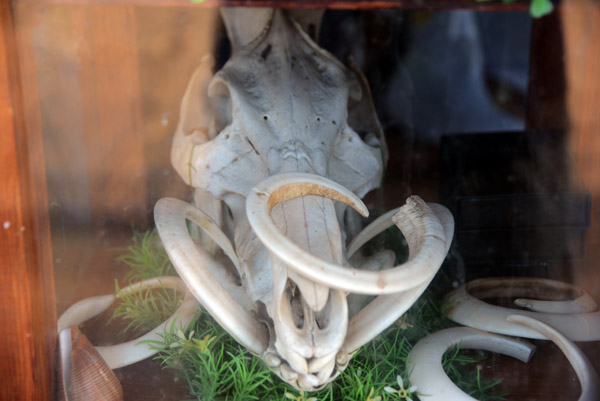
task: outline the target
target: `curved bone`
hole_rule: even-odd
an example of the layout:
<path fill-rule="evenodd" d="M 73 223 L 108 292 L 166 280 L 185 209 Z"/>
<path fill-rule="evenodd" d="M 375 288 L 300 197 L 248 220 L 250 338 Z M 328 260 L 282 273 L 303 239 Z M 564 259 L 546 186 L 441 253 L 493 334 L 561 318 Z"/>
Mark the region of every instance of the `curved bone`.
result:
<path fill-rule="evenodd" d="M 356 208 L 363 203 L 338 184 L 321 177 L 309 174 L 291 173 L 272 177 L 261 182 L 250 192 L 246 204 L 246 208 L 250 224 L 265 246 L 298 273 L 319 283 L 350 292 L 366 294 L 386 294 L 398 292 L 419 285 L 433 276 L 441 264 L 446 254 L 447 243 L 444 230 L 439 220 L 431 209 L 419 197 L 411 197 L 395 217 L 396 223 L 401 229 L 409 244 L 410 254 L 406 263 L 386 271 L 370 272 L 346 267 L 326 262 L 303 251 L 280 233 L 270 217 L 270 212 L 275 205 L 287 199 L 312 194 L 328 197 L 351 205 L 365 216 L 366 210 Z"/>
<path fill-rule="evenodd" d="M 587 292 L 586 293 L 573 300 L 565 301 L 550 301 L 530 299 L 520 298 L 515 300 L 514 302 L 517 306 L 529 309 L 536 312 L 542 312 L 564 314 L 572 314 L 592 312 L 597 309 L 597 305 Z"/>
<path fill-rule="evenodd" d="M 577 298 L 570 300 L 542 300 L 523 298 L 518 298 L 513 302 L 518 306 L 523 307 L 536 312 L 559 313 L 570 314 L 592 312 L 596 310 L 597 305 L 593 298 L 583 288 L 571 284 L 553 280 L 537 278 L 521 278 L 516 280 L 512 280 L 514 284 L 510 290 L 513 295 L 520 296 L 517 292 L 525 294 L 521 296 L 548 296 L 572 293 L 577 294 Z"/>
<path fill-rule="evenodd" d="M 57 323 L 59 333 L 71 326 L 77 326 L 109 308 L 118 296 L 125 293 L 160 287 L 175 289 L 185 294 L 184 299 L 176 311 L 171 317 L 148 333 L 133 340 L 119 344 L 107 346 L 97 346 L 96 349 L 111 369 L 127 366 L 156 354 L 158 350 L 145 346 L 139 346 L 140 341 L 160 341 L 166 328 L 170 327 L 174 320 L 178 319 L 182 327 L 189 325 L 198 308 L 197 302 L 180 279 L 175 277 L 158 277 L 133 284 L 124 288 L 116 295 L 107 295 L 89 298 L 85 299 L 74 304 L 63 313 Z"/>
<path fill-rule="evenodd" d="M 255 354 L 262 354 L 268 346 L 268 335 L 266 327 L 236 302 L 209 270 L 206 264 L 208 258 L 202 257 L 188 233 L 186 225 L 186 218 L 194 222 L 209 234 L 236 266 L 240 264 L 228 239 L 209 217 L 193 206 L 176 199 L 164 198 L 157 202 L 155 209 L 155 219 L 158 232 L 165 248 L 174 266 L 193 294 L 217 321 L 239 342 Z"/>
<path fill-rule="evenodd" d="M 426 399 L 430 401 L 474 401 L 475 399 L 467 395 L 450 380 L 444 371 L 441 363 L 444 353 L 453 346 L 460 345 L 462 349 L 480 349 L 505 354 L 525 362 L 529 361 L 535 348 L 532 344 L 524 341 L 489 333 L 466 327 L 460 327 L 442 330 L 429 335 L 418 342 L 410 352 L 407 369 L 410 373 L 410 382 L 415 385 L 427 395 Z"/>
<path fill-rule="evenodd" d="M 450 302 L 445 314 L 451 319 L 461 324 L 492 332 L 528 338 L 545 339 L 544 335 L 536 331 L 518 324 L 512 323 L 506 320 L 509 315 L 518 315 L 527 316 L 541 321 L 555 328 L 573 341 L 595 341 L 600 340 L 600 312 L 574 314 L 537 312 L 512 309 L 489 304 L 477 298 L 500 296 L 517 296 L 524 293 L 532 285 L 532 281 L 538 282 L 540 289 L 545 286 L 556 290 L 557 286 L 556 281 L 540 279 L 523 278 L 492 278 L 473 281 L 458 288 L 445 297 Z M 569 285 L 563 283 L 563 288 L 572 289 Z M 521 283 L 528 284 L 523 287 Z"/>
<path fill-rule="evenodd" d="M 381 233 L 396 224 L 391 218 L 400 211 L 401 207 L 398 207 L 387 212 L 380 216 L 366 227 L 357 235 L 352 240 L 348 246 L 348 258 L 351 258 L 362 246 Z M 434 212 L 442 224 L 446 239 L 446 252 L 448 252 L 452 241 L 454 230 L 454 220 L 452 215 L 445 206 L 434 203 L 426 203 Z"/>
<path fill-rule="evenodd" d="M 363 229 L 358 235 L 352 239 L 348 246 L 348 260 L 365 244 L 376 236 L 394 225 L 392 218 L 394 215 L 400 211 L 400 206 L 387 212 L 380 216 Z"/>
<path fill-rule="evenodd" d="M 513 302 L 518 306 L 538 312 L 561 313 L 582 313 L 595 311 L 597 305 L 588 293 L 581 287 L 559 281 L 534 277 L 526 277 L 510 278 L 505 277 L 501 278 L 488 278 L 468 284 L 470 292 L 478 298 L 493 297 L 526 297 L 553 298 L 557 300 L 543 300 L 518 298 Z M 569 301 L 563 299 L 575 293 L 578 297 Z"/>
<path fill-rule="evenodd" d="M 592 401 L 600 399 L 600 379 L 590 362 L 577 346 L 554 328 L 544 323 L 530 317 L 518 315 L 509 315 L 507 321 L 523 325 L 541 333 L 557 345 L 565 355 L 571 364 L 577 375 L 581 384 L 582 392 L 579 401 Z"/>
<path fill-rule="evenodd" d="M 433 279 L 433 274 L 428 279 L 419 285 L 396 294 L 381 295 L 376 298 L 350 319 L 347 337 L 343 348 L 349 352 L 353 352 L 371 340 L 400 317 L 419 297 Z M 400 209 L 396 209 L 381 216 L 374 221 L 353 239 L 351 246 L 354 252 L 367 242 L 394 224 L 390 218 L 391 213 Z M 428 204 L 443 225 L 446 241 L 445 252 L 449 250 L 454 229 L 454 223 L 452 215 L 444 206 L 436 204 Z"/>

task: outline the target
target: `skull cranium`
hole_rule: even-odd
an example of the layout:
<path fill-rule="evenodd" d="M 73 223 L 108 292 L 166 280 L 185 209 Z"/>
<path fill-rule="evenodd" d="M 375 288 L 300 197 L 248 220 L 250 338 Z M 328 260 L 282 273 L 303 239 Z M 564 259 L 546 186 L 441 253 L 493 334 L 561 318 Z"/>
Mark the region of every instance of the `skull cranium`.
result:
<path fill-rule="evenodd" d="M 382 252 L 352 268 L 352 254 L 367 240 L 392 224 L 391 215 L 382 216 L 346 245 L 345 221 L 349 205 L 363 215 L 369 214 L 360 198 L 380 183 L 386 146 L 375 116 L 361 137 L 349 124 L 349 104 L 370 108 L 369 93 L 359 73 L 345 67 L 329 53 L 317 46 L 300 25 L 311 24 L 311 14 L 300 14 L 300 24 L 294 21 L 292 12 L 259 9 L 223 12 L 234 52 L 224 67 L 209 82 L 210 66 L 200 67 L 191 81 L 182 103 L 181 120 L 173 142 L 172 163 L 184 180 L 196 189 L 196 203 L 203 211 L 171 198 L 158 201 L 155 211 L 157 227 L 172 262 L 192 292 L 223 327 L 251 351 L 262 356 L 266 363 L 283 379 L 302 390 L 315 390 L 323 387 L 345 368 L 351 354 L 401 315 L 423 291 L 443 261 L 452 237 L 452 217 L 443 206 L 426 204 L 414 196 L 393 218 L 403 232 L 411 249 L 408 262 L 395 268 L 388 252 Z M 347 300 L 348 293 L 380 295 L 351 317 Z M 191 242 L 184 220 L 193 220 L 208 236 L 200 247 Z M 367 270 L 375 264 L 385 267 L 380 271 Z M 204 90 L 212 97 L 212 102 L 205 102 Z M 240 20 L 261 22 L 245 26 Z"/>

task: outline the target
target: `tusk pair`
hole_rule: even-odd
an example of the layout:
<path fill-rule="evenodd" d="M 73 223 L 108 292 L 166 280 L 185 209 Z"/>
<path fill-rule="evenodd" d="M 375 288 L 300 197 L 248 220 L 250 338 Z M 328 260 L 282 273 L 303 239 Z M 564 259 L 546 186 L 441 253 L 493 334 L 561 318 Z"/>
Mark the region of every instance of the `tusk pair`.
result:
<path fill-rule="evenodd" d="M 449 304 L 445 314 L 452 320 L 464 325 L 496 333 L 529 338 L 546 339 L 543 334 L 530 328 L 507 320 L 509 315 L 522 315 L 541 321 L 553 327 L 573 341 L 600 341 L 600 311 L 590 312 L 595 309 L 595 301 L 581 288 L 554 280 L 534 278 L 488 278 L 473 281 L 458 288 L 445 297 Z M 541 301 L 526 299 L 518 299 L 514 302 L 519 306 L 530 306 L 531 311 L 520 310 L 491 305 L 478 298 L 505 296 L 521 297 L 533 295 L 538 296 L 553 296 L 577 294 L 577 298 L 573 300 Z M 586 311 L 586 313 L 569 313 L 569 311 Z"/>
<path fill-rule="evenodd" d="M 214 261 L 207 252 L 196 246 L 189 234 L 186 224 L 186 219 L 192 221 L 205 231 L 215 243 L 219 245 L 239 270 L 239 263 L 231 242 L 212 219 L 194 206 L 173 198 L 163 198 L 158 201 L 155 207 L 155 221 L 158 232 L 164 247 L 178 273 L 185 282 L 194 296 L 220 324 L 224 328 L 241 344 L 254 354 L 261 354 L 267 349 L 269 342 L 267 327 L 260 322 L 237 302 L 224 287 L 239 287 L 232 283 L 219 282 L 212 272 L 224 270 L 218 266 L 210 266 Z"/>
<path fill-rule="evenodd" d="M 394 222 L 402 231 L 409 245 L 410 254 L 407 262 L 388 270 L 372 272 L 339 265 L 322 260 L 306 252 L 280 233 L 270 216 L 271 210 L 278 204 L 286 200 L 307 195 L 318 195 L 342 202 L 351 206 L 363 216 L 368 216 L 366 207 L 355 194 L 337 183 L 320 176 L 303 173 L 289 173 L 269 177 L 261 182 L 251 190 L 246 202 L 246 210 L 249 222 L 256 234 L 266 247 L 297 273 L 320 284 L 353 293 L 377 295 L 395 293 L 419 286 L 432 278 L 443 261 L 450 241 L 446 240 L 446 229 L 432 210 L 419 197 L 410 197 L 394 218 Z"/>
<path fill-rule="evenodd" d="M 116 295 L 112 294 L 88 298 L 80 301 L 71 306 L 62 314 L 57 323 L 59 333 L 63 333 L 66 328 L 73 326 L 77 326 L 108 309 L 119 295 L 136 291 L 152 288 L 171 288 L 185 294 L 184 299 L 174 314 L 164 322 L 148 333 L 133 340 L 119 344 L 107 346 L 97 346 L 96 350 L 105 361 L 110 369 L 114 369 L 130 365 L 156 354 L 158 350 L 137 344 L 142 341 L 162 341 L 161 334 L 177 319 L 182 327 L 189 325 L 193 318 L 198 308 L 197 302 L 182 281 L 175 277 L 158 277 L 136 283 L 124 288 Z"/>

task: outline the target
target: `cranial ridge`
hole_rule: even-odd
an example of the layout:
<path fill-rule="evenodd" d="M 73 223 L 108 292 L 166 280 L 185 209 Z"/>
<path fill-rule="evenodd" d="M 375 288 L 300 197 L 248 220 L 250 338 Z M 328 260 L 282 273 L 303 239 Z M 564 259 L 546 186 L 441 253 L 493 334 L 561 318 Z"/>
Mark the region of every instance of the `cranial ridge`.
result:
<path fill-rule="evenodd" d="M 379 253 L 370 258 L 347 258 L 346 204 L 333 201 L 340 198 L 358 210 L 367 210 L 359 199 L 380 183 L 386 146 L 375 115 L 372 126 L 357 132 L 348 124 L 349 103 L 363 105 L 362 115 L 373 110 L 368 91 L 360 88 L 364 78 L 315 44 L 302 27 L 311 26 L 317 31 L 321 13 L 259 9 L 222 10 L 232 45 L 231 59 L 212 77 L 212 62 L 206 61 L 194 74 L 182 102 L 180 121 L 174 139 L 170 160 L 184 181 L 196 189 L 195 204 L 200 210 L 173 200 L 159 201 L 155 210 L 157 226 L 171 260 L 191 291 L 223 327 L 251 351 L 260 355 L 273 371 L 296 388 L 309 391 L 321 388 L 343 371 L 352 352 L 378 334 L 380 325 L 398 318 L 420 295 L 445 257 L 452 235 L 452 216 L 439 204 L 433 209 L 416 197 L 399 211 L 398 227 L 418 248 L 404 265 L 392 267 L 390 258 Z M 378 295 L 364 310 L 350 316 L 347 297 L 351 293 Z M 195 220 L 202 232 L 195 251 L 186 239 L 185 217 L 200 214 L 204 217 Z M 384 270 L 370 271 L 361 268 L 385 259 Z M 396 278 L 419 272 L 405 287 Z M 377 146 L 366 145 L 364 137 L 380 138 Z M 374 236 L 378 231 L 377 226 L 361 236 Z M 387 219 L 385 229 L 393 224 Z"/>

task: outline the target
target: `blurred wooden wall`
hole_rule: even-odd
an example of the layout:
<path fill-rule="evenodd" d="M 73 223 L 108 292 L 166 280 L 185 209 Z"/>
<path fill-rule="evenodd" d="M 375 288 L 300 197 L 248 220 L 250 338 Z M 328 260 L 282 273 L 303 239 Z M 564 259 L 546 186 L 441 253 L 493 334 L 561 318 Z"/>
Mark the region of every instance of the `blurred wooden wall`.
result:
<path fill-rule="evenodd" d="M 593 0 L 569 0 L 563 2 L 560 10 L 563 26 L 565 52 L 564 56 L 567 80 L 567 96 L 566 100 L 569 120 L 569 146 L 585 182 L 592 196 L 591 224 L 588 234 L 586 257 L 583 269 L 576 271 L 576 281 L 594 294 L 597 300 L 600 296 L 600 273 L 598 263 L 600 259 L 600 2 Z"/>
<path fill-rule="evenodd" d="M 125 265 L 114 262 L 115 249 L 124 247 L 132 233 L 131 226 L 144 229 L 151 225 L 154 204 L 161 197 L 191 198 L 191 191 L 170 166 L 170 144 L 178 119 L 180 102 L 192 73 L 207 53 L 212 54 L 221 32 L 218 10 L 195 8 L 136 7 L 129 5 L 76 5 L 15 2 L 13 6 L 24 97 L 25 120 L 30 130 L 43 139 L 44 159 L 33 160 L 46 172 L 52 253 L 48 261 L 56 286 L 56 306 L 59 314 L 79 299 L 114 291 L 114 279 L 123 277 L 127 269 Z"/>
<path fill-rule="evenodd" d="M 170 143 L 178 118 L 179 104 L 190 76 L 205 54 L 213 53 L 218 25 L 218 11 L 214 9 L 188 9 L 141 7 L 122 5 L 22 5 L 16 4 L 17 25 L 31 34 L 31 40 L 20 49 L 22 57 L 28 59 L 30 68 L 26 75 L 37 83 L 40 101 L 41 127 L 43 133 L 52 219 L 74 226 L 102 226 L 106 224 L 148 225 L 155 199 L 166 195 L 183 197 L 188 191 L 169 166 Z"/>

